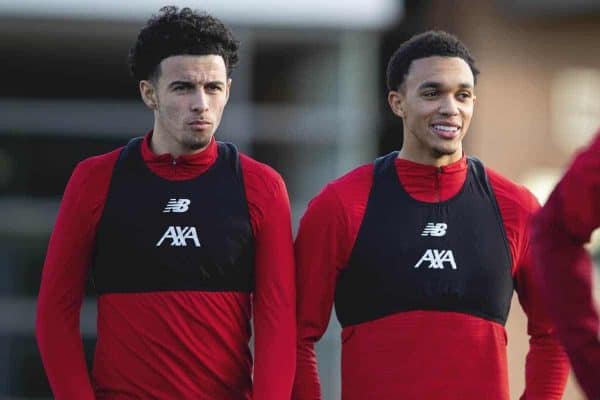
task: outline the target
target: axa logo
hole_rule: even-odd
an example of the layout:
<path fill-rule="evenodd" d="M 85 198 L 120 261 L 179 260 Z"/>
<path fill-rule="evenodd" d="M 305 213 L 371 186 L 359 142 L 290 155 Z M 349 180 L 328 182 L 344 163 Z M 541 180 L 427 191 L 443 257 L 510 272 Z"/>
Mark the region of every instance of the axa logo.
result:
<path fill-rule="evenodd" d="M 445 263 L 449 264 L 454 271 L 457 267 L 454 256 L 452 250 L 448 250 L 428 249 L 425 253 L 420 259 L 414 266 L 414 268 L 418 268 L 424 263 L 430 263 L 426 266 L 430 269 L 444 269 Z"/>
<path fill-rule="evenodd" d="M 167 230 L 156 244 L 156 247 L 160 247 L 166 239 L 171 239 L 170 246 L 183 247 L 187 247 L 187 240 L 191 240 L 195 247 L 201 247 L 197 234 L 196 227 L 169 226 Z"/>
<path fill-rule="evenodd" d="M 440 237 L 445 236 L 448 227 L 446 223 L 435 223 L 429 222 L 426 226 L 421 234 L 421 236 L 431 236 Z"/>
<path fill-rule="evenodd" d="M 171 213 L 169 212 L 182 213 L 188 211 L 191 200 L 182 198 L 179 199 L 175 198 L 170 198 L 166 206 L 163 211 L 163 213 Z"/>

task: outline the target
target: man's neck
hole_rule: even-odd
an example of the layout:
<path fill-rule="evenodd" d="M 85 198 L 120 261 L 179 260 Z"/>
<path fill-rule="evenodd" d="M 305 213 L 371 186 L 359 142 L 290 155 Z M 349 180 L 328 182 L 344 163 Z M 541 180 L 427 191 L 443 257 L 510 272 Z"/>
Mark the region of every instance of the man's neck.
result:
<path fill-rule="evenodd" d="M 434 155 L 423 155 L 408 151 L 403 147 L 398 154 L 397 158 L 407 160 L 419 164 L 428 165 L 436 167 L 442 167 L 454 163 L 458 161 L 462 158 L 462 151 L 458 151 L 452 154 L 448 155 L 440 155 L 438 158 Z"/>
<path fill-rule="evenodd" d="M 150 148 L 154 154 L 159 155 L 166 154 L 170 154 L 173 158 L 177 158 L 181 156 L 193 154 L 197 154 L 205 150 L 210 145 L 210 141 L 206 146 L 198 149 L 186 148 L 182 146 L 177 143 L 166 140 L 166 134 L 157 133 L 156 126 L 151 135 L 149 142 Z"/>

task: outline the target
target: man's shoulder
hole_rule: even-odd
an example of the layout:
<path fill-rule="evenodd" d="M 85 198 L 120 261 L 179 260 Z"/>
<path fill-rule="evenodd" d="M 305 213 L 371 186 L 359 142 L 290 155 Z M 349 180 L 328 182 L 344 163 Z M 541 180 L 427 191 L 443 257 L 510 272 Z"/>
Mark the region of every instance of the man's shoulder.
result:
<path fill-rule="evenodd" d="M 510 208 L 525 214 L 530 214 L 536 211 L 539 207 L 539 203 L 536 197 L 524 186 L 516 183 L 492 169 L 486 166 L 486 172 L 495 195 L 500 207 L 504 209 Z"/>
<path fill-rule="evenodd" d="M 313 200 L 313 202 L 334 202 L 347 208 L 352 208 L 367 201 L 373 179 L 373 163 L 367 163 L 359 166 L 326 184 L 321 191 Z"/>
<path fill-rule="evenodd" d="M 330 182 L 331 185 L 337 188 L 343 189 L 347 187 L 354 187 L 357 185 L 361 185 L 368 184 L 369 186 L 373 179 L 374 163 L 368 163 L 359 166 L 353 169 L 341 176 L 335 179 Z"/>
<path fill-rule="evenodd" d="M 270 190 L 275 190 L 285 186 L 282 176 L 275 169 L 268 165 L 254 159 L 246 154 L 240 153 L 240 161 L 242 173 L 245 181 L 246 186 L 266 188 Z"/>
<path fill-rule="evenodd" d="M 91 156 L 80 161 L 77 167 L 87 170 L 95 170 L 107 168 L 112 168 L 116 162 L 120 154 L 123 147 L 119 147 L 109 152 Z"/>
<path fill-rule="evenodd" d="M 590 173 L 594 174 L 597 178 L 598 174 L 598 168 L 600 168 L 600 130 L 597 135 L 588 147 L 583 148 L 578 151 L 571 164 L 567 173 L 567 174 L 571 175 L 575 173 L 577 174 L 586 175 Z M 589 180 L 590 176 L 587 177 Z"/>
<path fill-rule="evenodd" d="M 119 156 L 121 147 L 110 152 L 90 157 L 79 162 L 72 173 L 65 190 L 65 196 L 69 193 L 77 197 L 82 204 L 94 204 L 97 202 L 102 202 L 105 197 L 111 178 L 114 166 Z"/>
<path fill-rule="evenodd" d="M 97 155 L 92 156 L 84 159 L 78 163 L 77 167 L 75 168 L 75 172 L 82 174 L 100 174 L 104 172 L 108 173 L 112 172 L 112 170 L 118 158 L 123 147 L 120 147 L 109 152 Z"/>

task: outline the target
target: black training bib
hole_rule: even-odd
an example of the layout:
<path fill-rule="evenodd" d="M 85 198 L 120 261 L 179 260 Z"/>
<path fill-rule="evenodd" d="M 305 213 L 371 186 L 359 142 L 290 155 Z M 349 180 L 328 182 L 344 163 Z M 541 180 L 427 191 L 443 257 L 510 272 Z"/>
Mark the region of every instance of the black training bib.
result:
<path fill-rule="evenodd" d="M 394 152 L 375 160 L 374 178 L 365 213 L 348 265 L 342 272 L 336 285 L 335 304 L 337 316 L 343 327 L 373 320 L 398 312 L 413 310 L 435 310 L 467 313 L 504 324 L 508 315 L 513 289 L 511 270 L 512 262 L 504 227 L 497 203 L 483 166 L 479 160 L 469 157 L 467 177 L 461 191 L 449 200 L 437 203 L 428 203 L 415 200 L 404 190 L 398 178 L 394 162 L 398 153 Z"/>
<path fill-rule="evenodd" d="M 114 168 L 104 210 L 98 228 L 93 263 L 93 281 L 98 293 L 140 292 L 176 290 L 236 291 L 251 292 L 254 286 L 254 244 L 237 149 L 231 144 L 218 142 L 218 158 L 206 172 L 195 178 L 181 181 L 170 181 L 159 177 L 148 169 L 141 156 L 141 138 L 135 138 L 123 149 Z"/>

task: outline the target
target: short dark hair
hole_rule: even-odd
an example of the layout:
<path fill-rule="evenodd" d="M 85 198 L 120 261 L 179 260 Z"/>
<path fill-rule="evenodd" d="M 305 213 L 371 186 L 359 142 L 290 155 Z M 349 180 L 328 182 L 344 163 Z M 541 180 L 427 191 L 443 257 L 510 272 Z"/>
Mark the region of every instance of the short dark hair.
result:
<path fill-rule="evenodd" d="M 397 49 L 389 60 L 386 73 L 388 90 L 397 90 L 403 85 L 411 64 L 415 60 L 435 56 L 454 57 L 458 57 L 464 60 L 469 66 L 473 74 L 475 83 L 476 83 L 479 71 L 475 65 L 475 61 L 467 47 L 455 36 L 444 31 L 428 31 L 412 36 L 409 40 L 405 42 Z"/>
<path fill-rule="evenodd" d="M 132 75 L 138 81 L 157 78 L 160 71 L 159 66 L 162 60 L 171 56 L 180 55 L 222 55 L 229 76 L 237 64 L 239 43 L 234 37 L 231 31 L 218 19 L 204 12 L 198 12 L 188 8 L 179 9 L 174 6 L 167 6 L 161 8 L 158 14 L 152 16 L 141 30 L 134 45 L 129 52 L 129 64 Z"/>

